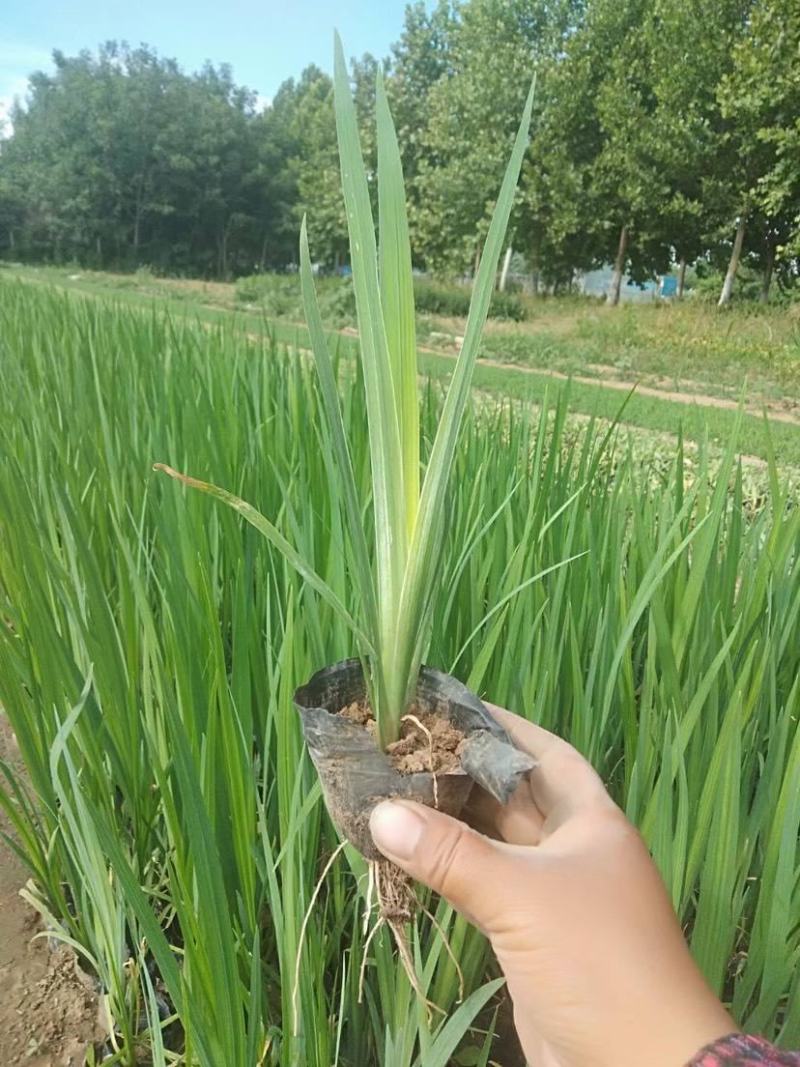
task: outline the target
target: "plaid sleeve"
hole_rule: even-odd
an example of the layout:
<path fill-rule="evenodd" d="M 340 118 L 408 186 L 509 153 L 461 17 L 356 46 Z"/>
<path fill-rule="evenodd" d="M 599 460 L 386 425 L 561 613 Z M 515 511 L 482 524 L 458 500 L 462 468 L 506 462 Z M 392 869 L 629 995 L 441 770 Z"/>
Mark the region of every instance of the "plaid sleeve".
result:
<path fill-rule="evenodd" d="M 800 1052 L 781 1051 L 762 1038 L 740 1034 L 733 1034 L 701 1050 L 687 1067 L 745 1067 L 800 1067 Z"/>

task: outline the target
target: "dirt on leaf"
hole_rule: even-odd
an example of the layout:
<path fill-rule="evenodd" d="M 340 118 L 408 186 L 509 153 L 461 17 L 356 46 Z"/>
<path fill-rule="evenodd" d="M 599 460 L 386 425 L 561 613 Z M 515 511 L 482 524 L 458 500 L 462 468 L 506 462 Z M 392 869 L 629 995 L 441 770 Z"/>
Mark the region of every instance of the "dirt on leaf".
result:
<path fill-rule="evenodd" d="M 91 979 L 78 967 L 76 957 L 72 950 L 47 938 L 34 936 L 43 929 L 38 916 L 18 894 L 28 879 L 28 872 L 4 839 L 0 836 L 0 1064 L 4 1067 L 79 1067 L 85 1063 L 87 1047 L 105 1037 L 99 1023 L 98 1002 Z M 22 762 L 7 720 L 0 710 L 0 756 L 19 774 L 22 770 Z M 0 832 L 9 833 L 9 826 L 0 814 Z"/>

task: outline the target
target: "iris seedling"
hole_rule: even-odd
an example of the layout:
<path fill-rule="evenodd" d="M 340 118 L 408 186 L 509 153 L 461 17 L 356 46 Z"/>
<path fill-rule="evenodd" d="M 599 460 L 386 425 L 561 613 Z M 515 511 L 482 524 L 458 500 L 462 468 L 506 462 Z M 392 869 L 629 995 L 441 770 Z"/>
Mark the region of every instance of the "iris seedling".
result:
<path fill-rule="evenodd" d="M 230 505 L 262 533 L 345 622 L 357 642 L 382 747 L 398 738 L 401 720 L 411 702 L 430 635 L 431 612 L 440 585 L 446 497 L 460 431 L 529 132 L 534 88 L 532 84 L 497 200 L 474 285 L 463 343 L 450 381 L 424 477 L 420 478 L 418 374 L 412 263 L 400 151 L 381 72 L 376 87 L 378 226 L 377 240 L 355 109 L 339 35 L 335 40 L 334 102 L 342 182 L 346 210 L 368 426 L 372 495 L 372 526 L 366 530 L 338 395 L 336 377 L 316 297 L 305 218 L 300 232 L 300 276 L 304 307 L 346 518 L 349 564 L 357 595 L 355 612 L 351 614 L 332 589 L 267 517 L 226 490 L 181 474 L 159 463 L 158 468 Z"/>

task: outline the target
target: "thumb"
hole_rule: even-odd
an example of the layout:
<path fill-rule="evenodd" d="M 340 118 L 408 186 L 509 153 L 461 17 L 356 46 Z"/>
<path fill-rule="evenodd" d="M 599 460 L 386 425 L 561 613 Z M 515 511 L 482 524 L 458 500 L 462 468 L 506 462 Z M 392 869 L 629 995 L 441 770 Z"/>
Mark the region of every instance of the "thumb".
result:
<path fill-rule="evenodd" d="M 374 843 L 383 854 L 410 875 L 447 899 L 453 906 L 487 934 L 491 934 L 503 898 L 518 879 L 518 861 L 513 848 L 490 840 L 448 815 L 406 800 L 380 802 L 370 815 L 370 829 Z"/>

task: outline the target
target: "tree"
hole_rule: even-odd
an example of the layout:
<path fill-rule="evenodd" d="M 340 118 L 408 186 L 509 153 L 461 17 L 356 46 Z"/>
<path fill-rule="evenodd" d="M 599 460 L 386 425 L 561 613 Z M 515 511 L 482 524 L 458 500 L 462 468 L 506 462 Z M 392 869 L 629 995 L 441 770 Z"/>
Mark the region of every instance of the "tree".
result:
<path fill-rule="evenodd" d="M 296 163 L 298 154 L 295 113 L 301 89 L 293 79 L 289 79 L 280 86 L 271 103 L 254 121 L 253 130 L 256 153 L 256 171 L 253 182 L 260 193 L 255 213 L 260 241 L 256 262 L 258 269 L 262 271 L 269 267 L 283 267 L 297 258 L 297 234 L 296 219 L 298 199 L 298 179 Z M 301 75 L 300 84 L 309 83 L 322 73 L 315 68 L 308 68 Z"/>
<path fill-rule="evenodd" d="M 95 56 L 86 51 L 73 58 L 54 52 L 55 73 L 32 75 L 28 105 L 14 110 L 14 135 L 3 147 L 0 166 L 5 184 L 25 191 L 20 243 L 28 255 L 61 260 L 72 257 L 95 265 L 148 263 L 180 269 L 226 274 L 229 268 L 230 244 L 234 234 L 242 246 L 249 240 L 250 186 L 254 165 L 249 128 L 252 120 L 252 95 L 234 84 L 230 69 L 206 66 L 199 75 L 184 75 L 173 60 L 162 59 L 146 45 L 134 50 L 110 41 Z"/>
<path fill-rule="evenodd" d="M 610 240 L 619 234 L 614 257 L 614 272 L 607 302 L 613 305 L 619 304 L 622 277 L 631 259 L 634 276 L 647 276 L 655 265 L 665 269 L 669 259 L 657 205 L 665 199 L 667 191 L 660 159 L 656 117 L 657 103 L 653 88 L 653 54 L 643 27 L 648 8 L 637 0 L 628 3 L 595 5 L 600 14 L 590 24 L 595 52 L 599 49 L 608 55 L 608 65 L 597 92 L 597 112 L 603 135 L 603 144 L 593 166 L 593 188 L 595 202 L 600 201 L 597 219 L 602 219 Z M 595 69 L 603 67 L 595 57 Z"/>
<path fill-rule="evenodd" d="M 387 90 L 398 136 L 404 173 L 412 214 L 417 213 L 419 185 L 417 180 L 422 160 L 426 153 L 423 135 L 428 123 L 429 97 L 433 88 L 441 79 L 454 73 L 452 47 L 456 17 L 451 0 L 440 0 L 430 14 L 421 0 L 406 8 L 403 32 L 399 41 L 393 46 Z"/>
<path fill-rule="evenodd" d="M 641 0 L 596 0 L 587 7 L 584 18 L 548 70 L 546 97 L 539 133 L 534 143 L 531 191 L 543 220 L 553 281 L 579 267 L 584 269 L 610 262 L 615 265 L 608 300 L 612 305 L 618 303 L 623 276 L 628 273 L 640 281 L 669 264 L 670 248 L 658 206 L 668 198 L 669 184 L 661 152 L 652 37 L 648 30 L 653 8 Z"/>
<path fill-rule="evenodd" d="M 739 203 L 739 219 L 731 257 L 719 303 L 723 305 L 729 301 L 740 259 L 748 220 L 757 224 L 758 237 L 751 244 L 751 257 L 758 261 L 763 272 L 762 299 L 767 299 L 776 264 L 790 267 L 798 249 L 793 237 L 800 221 L 800 20 L 794 0 L 760 0 L 753 8 L 732 53 L 732 69 L 721 81 L 718 92 L 721 110 L 728 124 L 727 135 L 736 162 L 732 174 Z"/>
<path fill-rule="evenodd" d="M 537 90 L 538 111 L 534 124 L 531 150 L 524 169 L 522 182 L 524 202 L 522 224 L 527 254 L 533 267 L 536 289 L 540 278 L 555 288 L 570 284 L 575 270 L 588 268 L 598 261 L 600 255 L 593 226 L 591 174 L 593 163 L 601 146 L 601 132 L 596 120 L 589 67 L 576 61 L 575 44 L 569 40 L 564 52 L 545 61 L 540 68 Z"/>
<path fill-rule="evenodd" d="M 306 68 L 296 82 L 291 78 L 280 87 L 272 104 L 257 125 L 264 176 L 271 186 L 272 230 L 276 242 L 266 259 L 273 265 L 282 266 L 296 261 L 298 232 L 302 216 L 306 213 L 310 246 L 316 259 L 327 266 L 336 267 L 348 261 L 348 243 L 346 217 L 341 188 L 333 102 L 333 89 L 330 77 L 313 65 Z M 353 90 L 361 128 L 362 141 L 370 173 L 375 170 L 374 115 L 375 84 L 378 63 L 371 55 L 352 63 Z"/>
<path fill-rule="evenodd" d="M 477 259 L 485 235 L 504 158 L 535 69 L 544 58 L 557 52 L 574 19 L 576 4 L 563 0 L 555 3 L 542 0 L 473 0 L 456 6 L 447 25 L 448 43 L 440 75 L 432 84 L 428 96 L 428 119 L 419 138 L 420 153 L 411 215 L 412 239 L 420 258 L 437 269 L 464 271 Z M 523 216 L 524 188 L 511 224 L 511 233 L 518 232 Z"/>
<path fill-rule="evenodd" d="M 686 0 L 677 4 L 669 0 L 655 0 L 646 16 L 645 30 L 652 55 L 651 73 L 656 107 L 654 118 L 657 157 L 666 185 L 666 193 L 655 207 L 660 218 L 660 226 L 676 260 L 680 265 L 680 294 L 686 266 L 708 251 L 710 235 L 730 220 L 723 206 L 729 195 L 724 189 L 712 194 L 709 180 L 717 173 L 723 186 L 725 182 L 723 123 L 716 92 L 721 79 L 730 68 L 732 43 L 742 24 L 744 7 L 742 0 Z"/>

